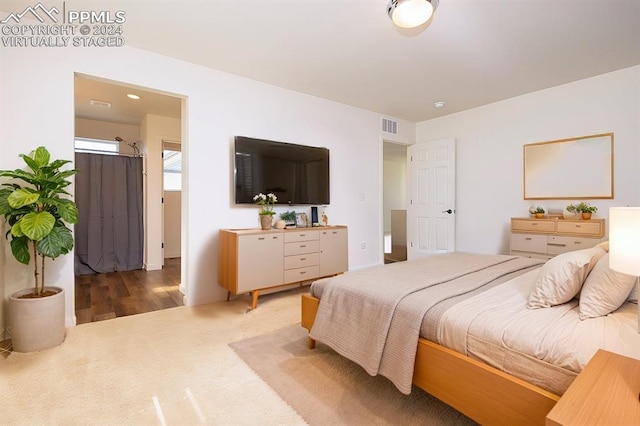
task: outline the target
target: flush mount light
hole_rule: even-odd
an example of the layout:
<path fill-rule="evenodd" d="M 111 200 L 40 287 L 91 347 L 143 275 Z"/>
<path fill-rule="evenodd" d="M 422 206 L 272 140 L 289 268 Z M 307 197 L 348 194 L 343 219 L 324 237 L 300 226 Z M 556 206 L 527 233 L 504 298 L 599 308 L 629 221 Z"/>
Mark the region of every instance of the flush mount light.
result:
<path fill-rule="evenodd" d="M 437 8 L 440 0 L 390 0 L 387 6 L 387 13 L 396 26 L 403 28 L 413 28 L 421 25 L 428 21 Z"/>
<path fill-rule="evenodd" d="M 437 102 L 435 102 L 434 105 L 435 107 L 441 109 L 439 108 L 444 108 L 445 106 L 445 102 L 439 101 Z"/>
<path fill-rule="evenodd" d="M 140 98 L 140 96 L 133 94 L 127 94 L 127 97 L 131 98 L 129 99 L 139 100 Z"/>

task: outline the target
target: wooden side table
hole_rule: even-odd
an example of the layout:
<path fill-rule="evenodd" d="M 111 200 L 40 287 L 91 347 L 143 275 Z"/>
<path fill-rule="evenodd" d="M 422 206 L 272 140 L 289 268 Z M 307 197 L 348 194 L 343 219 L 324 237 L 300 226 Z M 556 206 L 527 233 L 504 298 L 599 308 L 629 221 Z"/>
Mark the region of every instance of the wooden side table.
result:
<path fill-rule="evenodd" d="M 604 425 L 609 426 L 640 425 L 640 360 L 631 358 L 599 349 L 547 416 L 546 421 L 547 426 L 566 425 Z"/>

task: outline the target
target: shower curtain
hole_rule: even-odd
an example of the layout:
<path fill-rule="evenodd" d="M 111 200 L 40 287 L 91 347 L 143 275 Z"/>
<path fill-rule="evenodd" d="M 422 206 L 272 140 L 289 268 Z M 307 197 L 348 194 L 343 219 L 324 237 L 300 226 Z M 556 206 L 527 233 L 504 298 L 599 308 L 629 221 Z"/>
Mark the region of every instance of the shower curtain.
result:
<path fill-rule="evenodd" d="M 75 191 L 75 199 L 79 212 L 79 220 L 75 227 L 75 275 L 142 269 L 143 263 L 143 163 L 141 157 L 133 157 L 80 153 L 75 153 L 75 167 L 80 171 L 76 174 Z"/>

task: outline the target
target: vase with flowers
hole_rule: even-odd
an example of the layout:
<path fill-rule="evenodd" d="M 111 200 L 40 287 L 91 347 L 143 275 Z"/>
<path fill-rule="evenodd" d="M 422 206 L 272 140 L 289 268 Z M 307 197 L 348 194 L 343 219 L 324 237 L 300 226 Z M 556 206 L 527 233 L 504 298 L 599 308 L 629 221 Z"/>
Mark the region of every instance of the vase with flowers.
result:
<path fill-rule="evenodd" d="M 264 194 L 260 193 L 252 197 L 256 204 L 260 206 L 259 216 L 262 230 L 267 230 L 271 229 L 274 214 L 276 213 L 273 210 L 274 205 L 277 201 L 276 195 L 272 193 Z"/>

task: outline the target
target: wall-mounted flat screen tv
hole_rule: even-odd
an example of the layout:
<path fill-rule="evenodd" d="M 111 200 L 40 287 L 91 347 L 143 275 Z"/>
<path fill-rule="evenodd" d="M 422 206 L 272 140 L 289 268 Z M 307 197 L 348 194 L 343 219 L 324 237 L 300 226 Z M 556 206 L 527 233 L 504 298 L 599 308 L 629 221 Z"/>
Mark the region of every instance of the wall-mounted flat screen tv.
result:
<path fill-rule="evenodd" d="M 254 203 L 253 197 L 259 193 L 274 193 L 278 200 L 277 204 L 302 205 L 325 205 L 330 203 L 329 149 L 324 148 L 237 136 L 234 141 L 235 155 L 235 165 L 234 169 L 235 181 L 235 200 L 236 204 Z"/>

